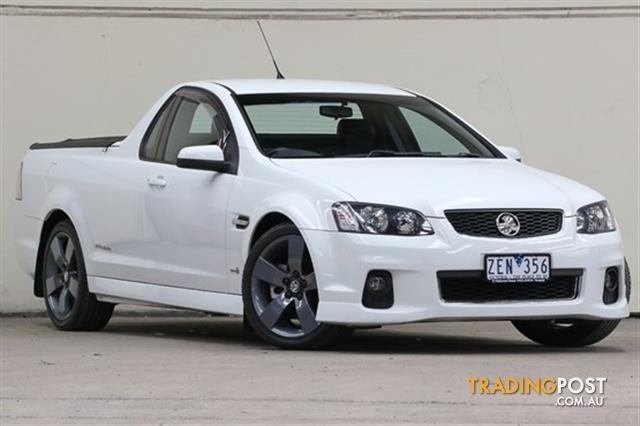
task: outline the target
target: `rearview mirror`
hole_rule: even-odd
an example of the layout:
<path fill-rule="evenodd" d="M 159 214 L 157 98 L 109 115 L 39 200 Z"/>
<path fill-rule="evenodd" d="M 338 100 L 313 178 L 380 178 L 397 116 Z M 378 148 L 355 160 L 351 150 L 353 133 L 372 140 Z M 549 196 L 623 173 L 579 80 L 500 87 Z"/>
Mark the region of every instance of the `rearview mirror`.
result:
<path fill-rule="evenodd" d="M 503 146 L 499 146 L 497 147 L 507 158 L 520 162 L 522 162 L 522 157 L 518 149 L 514 148 L 515 147 Z"/>
<path fill-rule="evenodd" d="M 221 148 L 217 145 L 202 145 L 198 146 L 192 146 L 183 148 L 179 151 L 176 165 L 181 168 L 185 168 L 212 171 L 223 173 L 227 173 L 230 167 L 230 163 L 224 160 L 224 154 Z"/>
<path fill-rule="evenodd" d="M 343 118 L 348 118 L 353 116 L 353 112 L 352 108 L 346 106 L 326 105 L 321 105 L 319 108 L 319 114 L 322 116 L 328 117 L 336 119 Z"/>

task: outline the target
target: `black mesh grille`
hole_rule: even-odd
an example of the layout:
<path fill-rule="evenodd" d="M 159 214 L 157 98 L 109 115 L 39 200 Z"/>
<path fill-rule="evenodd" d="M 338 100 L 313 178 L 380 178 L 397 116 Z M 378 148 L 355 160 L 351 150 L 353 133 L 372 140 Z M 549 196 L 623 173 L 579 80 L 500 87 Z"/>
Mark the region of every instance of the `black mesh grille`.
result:
<path fill-rule="evenodd" d="M 492 237 L 507 238 L 498 231 L 496 221 L 498 216 L 502 213 L 508 212 L 513 214 L 517 217 L 520 224 L 520 231 L 516 236 L 508 238 L 522 238 L 539 236 L 552 234 L 560 231 L 562 224 L 562 211 L 558 210 L 449 210 L 444 213 L 454 228 L 458 233 L 473 236 Z"/>
<path fill-rule="evenodd" d="M 441 299 L 446 302 L 478 302 L 544 300 L 575 299 L 578 294 L 581 271 L 577 270 L 562 274 L 557 271 L 552 271 L 552 276 L 547 282 L 490 283 L 483 279 L 483 271 L 449 272 L 438 272 L 439 287 Z"/>

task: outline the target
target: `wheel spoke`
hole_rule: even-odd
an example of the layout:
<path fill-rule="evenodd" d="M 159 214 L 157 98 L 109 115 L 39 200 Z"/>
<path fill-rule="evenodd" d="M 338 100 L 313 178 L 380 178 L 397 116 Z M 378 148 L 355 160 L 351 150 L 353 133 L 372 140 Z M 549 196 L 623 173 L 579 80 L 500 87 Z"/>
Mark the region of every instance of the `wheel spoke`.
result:
<path fill-rule="evenodd" d="M 315 273 L 313 272 L 305 276 L 304 277 L 305 282 L 306 280 L 307 285 L 305 289 L 305 291 L 313 290 L 317 289 L 317 285 L 315 275 Z"/>
<path fill-rule="evenodd" d="M 301 235 L 294 233 L 276 238 L 264 247 L 253 265 L 251 280 L 251 291 L 252 305 L 260 321 L 261 329 L 265 328 L 275 334 L 285 338 L 296 338 L 310 334 L 317 330 L 320 325 L 316 320 L 315 313 L 318 298 L 316 293 L 318 285 L 313 266 L 308 258 L 307 248 Z"/>
<path fill-rule="evenodd" d="M 70 292 L 74 299 L 77 299 L 79 295 L 80 289 L 80 283 L 77 277 L 78 276 L 71 275 L 73 276 L 70 276 L 68 288 L 69 292 Z"/>
<path fill-rule="evenodd" d="M 45 284 L 47 296 L 51 296 L 54 292 L 62 286 L 62 285 L 59 279 L 54 275 L 52 275 L 46 279 Z"/>
<path fill-rule="evenodd" d="M 67 312 L 69 305 L 69 290 L 65 288 L 63 288 L 60 293 L 58 299 L 58 311 L 63 314 Z"/>
<path fill-rule="evenodd" d="M 290 303 L 290 299 L 285 299 L 284 294 L 281 295 L 272 300 L 262 313 L 260 316 L 260 319 L 267 328 L 272 328 L 278 321 L 282 315 L 285 309 L 288 305 Z"/>
<path fill-rule="evenodd" d="M 296 271 L 301 272 L 302 268 L 302 262 L 305 246 L 304 240 L 299 236 L 291 236 L 288 240 L 288 263 L 291 271 Z"/>
<path fill-rule="evenodd" d="M 315 315 L 306 297 L 301 300 L 296 302 L 296 310 L 301 327 L 304 332 L 308 333 L 314 330 L 318 325 L 318 324 L 315 318 Z"/>
<path fill-rule="evenodd" d="M 284 287 L 283 279 L 286 277 L 286 273 L 273 264 L 262 257 L 259 257 L 255 265 L 253 273 L 255 277 L 268 283 L 280 287 Z"/>
<path fill-rule="evenodd" d="M 64 256 L 66 263 L 66 265 L 70 265 L 72 259 L 74 255 L 75 249 L 73 243 L 71 239 L 67 239 L 67 243 L 65 251 Z"/>
<path fill-rule="evenodd" d="M 59 269 L 64 269 L 66 265 L 65 256 L 64 258 L 62 243 L 62 239 L 59 235 L 53 239 L 50 247 L 52 256 L 54 261 Z"/>

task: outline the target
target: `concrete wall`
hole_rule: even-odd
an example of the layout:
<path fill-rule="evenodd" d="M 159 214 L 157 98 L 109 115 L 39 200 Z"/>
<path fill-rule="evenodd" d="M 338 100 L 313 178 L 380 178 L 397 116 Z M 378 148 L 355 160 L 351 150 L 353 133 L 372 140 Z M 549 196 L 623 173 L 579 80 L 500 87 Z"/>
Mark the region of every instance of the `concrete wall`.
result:
<path fill-rule="evenodd" d="M 21 156 L 32 142 L 57 140 L 72 136 L 126 134 L 158 96 L 175 83 L 188 80 L 236 77 L 272 77 L 274 73 L 253 18 L 261 18 L 286 77 L 362 80 L 408 87 L 433 96 L 469 120 L 498 144 L 515 146 L 523 152 L 526 163 L 583 181 L 606 195 L 621 226 L 634 279 L 638 283 L 639 137 L 639 19 L 637 2 L 518 2 L 516 10 L 504 9 L 505 2 L 393 2 L 393 7 L 377 2 L 322 2 L 303 3 L 283 1 L 267 6 L 258 2 L 241 3 L 250 10 L 237 9 L 236 3 L 223 2 L 211 9 L 203 2 L 164 2 L 162 8 L 141 9 L 97 7 L 91 2 L 75 2 L 72 9 L 50 7 L 71 2 L 22 2 L 46 7 L 0 6 L 0 165 L 1 241 L 0 312 L 40 309 L 40 301 L 32 297 L 30 280 L 18 269 L 13 250 L 14 186 Z M 633 309 L 638 310 L 639 290 L 635 289 Z M 115 6 L 130 4 L 114 0 L 100 5 Z M 334 8 L 350 8 L 349 14 Z M 196 5 L 197 9 L 176 8 Z"/>

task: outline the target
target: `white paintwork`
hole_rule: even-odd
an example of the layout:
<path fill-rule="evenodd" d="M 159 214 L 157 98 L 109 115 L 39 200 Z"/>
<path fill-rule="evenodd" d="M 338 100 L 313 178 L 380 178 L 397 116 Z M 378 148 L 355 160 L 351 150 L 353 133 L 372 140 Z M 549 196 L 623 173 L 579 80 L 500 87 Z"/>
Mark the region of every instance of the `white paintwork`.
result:
<path fill-rule="evenodd" d="M 360 158 L 312 159 L 273 159 L 274 163 L 286 170 L 327 182 L 345 191 L 358 201 L 402 206 L 416 209 L 429 216 L 442 217 L 445 209 L 482 208 L 530 208 L 561 208 L 570 216 L 579 208 L 590 202 L 605 199 L 591 189 L 570 180 L 505 159 L 478 159 L 434 158 L 427 161 L 423 158 L 399 158 L 377 157 L 364 161 Z M 358 178 L 353 178 L 356 170 Z"/>
<path fill-rule="evenodd" d="M 242 315 L 242 297 L 235 295 L 188 289 L 183 289 L 174 287 L 154 285 L 143 283 L 97 277 L 89 277 L 89 287 L 97 294 L 99 299 L 105 301 L 117 301 L 121 303 L 138 303 L 152 305 L 183 307 L 204 311 L 215 312 L 222 312 L 231 314 Z"/>
<path fill-rule="evenodd" d="M 412 94 L 404 90 L 383 85 L 367 83 L 338 81 L 293 79 L 232 79 L 228 80 L 218 80 L 217 83 L 229 88 L 239 95 L 248 94 L 281 93 L 341 93 L 364 94 L 381 94 L 401 96 L 412 96 Z"/>
<path fill-rule="evenodd" d="M 186 147 L 181 149 L 178 154 L 178 159 L 200 160 L 215 161 L 224 161 L 224 156 L 223 152 L 219 146 L 215 145 L 203 145 L 201 146 L 196 146 Z"/>
<path fill-rule="evenodd" d="M 426 320 L 554 317 L 621 318 L 629 315 L 626 300 L 610 305 L 602 304 L 602 285 L 605 268 L 625 264 L 620 231 L 597 235 L 584 235 L 575 233 L 575 211 L 583 205 L 604 199 L 601 194 L 577 182 L 506 159 L 420 158 L 268 159 L 257 150 L 248 128 L 226 85 L 242 93 L 292 92 L 328 92 L 414 95 L 397 89 L 365 84 L 285 80 L 232 80 L 219 84 L 207 81 L 187 83 L 215 93 L 226 107 L 240 150 L 240 163 L 237 175 L 178 168 L 172 165 L 142 161 L 138 158 L 140 140 L 159 108 L 178 86 L 163 96 L 148 112 L 124 141 L 105 151 L 97 149 L 35 150 L 24 155 L 23 200 L 18 202 L 17 252 L 23 269 L 33 275 L 42 223 L 54 209 L 65 211 L 78 232 L 85 259 L 90 290 L 104 297 L 233 314 L 241 313 L 241 275 L 253 231 L 263 216 L 274 211 L 287 216 L 300 230 L 310 250 L 319 285 L 320 304 L 317 314 L 318 321 L 351 324 L 381 324 Z M 483 254 L 512 252 L 551 253 L 553 268 L 584 268 L 580 298 L 569 301 L 474 304 L 440 302 L 437 292 L 436 269 L 482 269 Z M 566 212 L 561 232 L 548 236 L 514 240 L 466 237 L 455 232 L 443 215 L 445 208 L 559 208 Z M 419 210 L 429 217 L 436 235 L 415 237 L 338 233 L 330 209 L 334 201 L 357 201 L 404 206 Z M 370 310 L 361 305 L 361 288 L 370 269 L 387 269 L 394 275 L 395 305 L 387 310 Z M 251 217 L 248 229 L 239 230 L 232 223 L 239 214 Z"/>
<path fill-rule="evenodd" d="M 622 266 L 623 254 L 618 232 L 584 237 L 575 233 L 575 216 L 566 219 L 562 231 L 553 235 L 522 240 L 484 239 L 480 243 L 478 238 L 457 234 L 446 219 L 429 219 L 437 233 L 433 236 L 411 238 L 316 231 L 306 231 L 305 238 L 314 243 L 314 267 L 321 272 L 317 277 L 324 290 L 317 316 L 327 322 L 341 323 L 348 319 L 349 323 L 364 324 L 397 323 L 426 320 L 499 319 L 547 317 L 621 318 L 627 315 L 627 304 L 624 300 L 612 305 L 602 304 L 602 286 L 605 269 L 610 266 Z M 479 270 L 483 268 L 484 253 L 523 253 L 551 253 L 553 268 L 585 268 L 579 298 L 570 301 L 491 303 L 443 303 L 439 297 L 435 278 L 436 270 Z M 373 269 L 385 269 L 392 272 L 394 279 L 394 307 L 387 310 L 373 310 L 362 307 L 360 288 L 350 283 L 363 283 L 368 271 Z"/>

